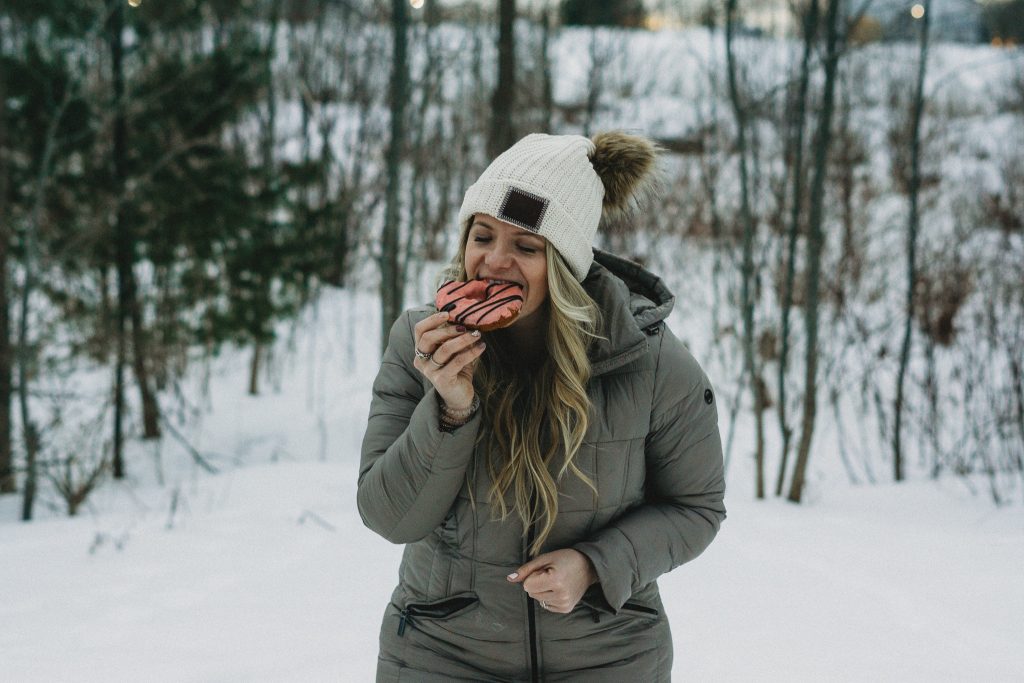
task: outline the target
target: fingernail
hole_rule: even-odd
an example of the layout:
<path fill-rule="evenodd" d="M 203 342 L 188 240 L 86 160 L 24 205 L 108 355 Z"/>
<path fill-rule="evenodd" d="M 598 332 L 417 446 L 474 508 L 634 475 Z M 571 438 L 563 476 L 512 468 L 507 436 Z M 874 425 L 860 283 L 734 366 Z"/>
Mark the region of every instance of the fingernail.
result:
<path fill-rule="evenodd" d="M 518 576 L 518 572 L 514 572 L 507 575 L 507 579 L 510 580 L 515 580 Z"/>
<path fill-rule="evenodd" d="M 457 332 L 461 333 L 466 332 L 466 327 L 462 325 L 459 325 L 455 328 Z"/>

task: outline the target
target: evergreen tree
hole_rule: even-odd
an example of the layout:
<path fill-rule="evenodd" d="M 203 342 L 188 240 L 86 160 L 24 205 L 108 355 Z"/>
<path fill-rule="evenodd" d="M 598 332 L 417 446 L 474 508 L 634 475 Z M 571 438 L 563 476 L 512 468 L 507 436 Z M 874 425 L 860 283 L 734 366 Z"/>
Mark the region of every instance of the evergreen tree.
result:
<path fill-rule="evenodd" d="M 39 175 L 46 175 L 38 239 L 41 266 L 49 273 L 38 281 L 67 324 L 72 352 L 87 353 L 98 362 L 112 362 L 118 254 L 126 255 L 132 278 L 136 270 L 154 275 L 140 282 L 130 301 L 135 372 L 155 375 L 157 389 L 165 386 L 170 374 L 184 372 L 188 348 L 199 342 L 212 351 L 225 340 L 266 343 L 272 338 L 273 320 L 295 311 L 293 288 L 278 286 L 290 281 L 294 262 L 282 255 L 295 251 L 291 215 L 279 211 L 284 188 L 267 186 L 266 178 L 275 176 L 272 148 L 269 173 L 265 156 L 251 151 L 242 135 L 268 91 L 267 53 L 257 34 L 259 24 L 231 3 L 146 3 L 125 13 L 124 31 L 109 26 L 110 46 L 120 50 L 121 72 L 110 72 L 110 59 L 88 54 L 102 44 L 88 29 L 103 25 L 116 3 L 71 4 L 57 1 L 37 0 L 19 5 L 8 25 L 16 26 L 17 39 L 2 58 L 8 86 L 6 103 L 8 212 L 12 226 L 26 225 Z M 50 128 L 54 130 L 50 170 L 39 169 Z M 202 38 L 211 16 L 215 27 L 213 44 Z M 72 88 L 75 95 L 55 109 Z"/>

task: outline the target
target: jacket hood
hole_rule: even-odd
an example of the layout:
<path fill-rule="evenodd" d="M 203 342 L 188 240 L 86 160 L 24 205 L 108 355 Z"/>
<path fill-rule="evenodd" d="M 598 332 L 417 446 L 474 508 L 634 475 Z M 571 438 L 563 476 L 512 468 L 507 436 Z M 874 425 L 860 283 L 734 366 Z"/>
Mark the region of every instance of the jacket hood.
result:
<path fill-rule="evenodd" d="M 647 351 L 647 336 L 657 333 L 658 323 L 665 320 L 674 307 L 675 297 L 660 278 L 638 264 L 595 248 L 594 261 L 582 285 L 597 304 L 604 317 L 602 339 L 593 340 L 589 352 L 593 375 L 603 374 L 635 359 Z"/>

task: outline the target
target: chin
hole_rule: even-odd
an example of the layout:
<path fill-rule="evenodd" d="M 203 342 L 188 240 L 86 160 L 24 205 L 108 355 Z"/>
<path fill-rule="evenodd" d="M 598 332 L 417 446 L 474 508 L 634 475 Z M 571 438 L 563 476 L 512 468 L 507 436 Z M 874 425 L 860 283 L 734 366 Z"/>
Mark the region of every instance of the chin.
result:
<path fill-rule="evenodd" d="M 542 307 L 538 307 L 528 311 L 522 310 L 512 326 L 526 321 L 531 323 L 540 322 L 540 315 L 542 311 Z"/>

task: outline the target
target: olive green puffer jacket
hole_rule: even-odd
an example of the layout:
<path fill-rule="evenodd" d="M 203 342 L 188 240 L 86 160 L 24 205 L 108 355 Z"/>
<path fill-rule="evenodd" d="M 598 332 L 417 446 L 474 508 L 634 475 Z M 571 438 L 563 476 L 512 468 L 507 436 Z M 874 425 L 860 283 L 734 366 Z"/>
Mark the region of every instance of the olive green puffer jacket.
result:
<path fill-rule="evenodd" d="M 497 522 L 485 502 L 490 485 L 486 467 L 473 467 L 475 506 L 470 503 L 466 468 L 483 454 L 474 452 L 481 411 L 451 434 L 440 430 L 437 392 L 413 366 L 413 326 L 435 310 L 428 305 L 405 312 L 394 325 L 375 384 L 358 479 L 358 507 L 365 525 L 392 542 L 406 544 L 396 587 L 381 623 L 377 681 L 628 681 L 647 683 L 670 680 L 673 642 L 655 579 L 698 555 L 710 544 L 725 517 L 722 451 L 713 388 L 697 362 L 663 322 L 675 300 L 660 279 L 637 265 L 595 249 L 595 261 L 583 285 L 604 312 L 606 340 L 594 344 L 591 353 L 593 376 L 587 388 L 594 411 L 576 464 L 597 485 L 598 497 L 574 474 L 561 478 L 558 517 L 543 551 L 573 547 L 591 559 L 600 580 L 569 615 L 543 611 L 520 587 L 504 577 L 526 561 L 532 529 L 526 535 L 516 514 Z"/>

